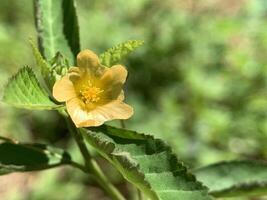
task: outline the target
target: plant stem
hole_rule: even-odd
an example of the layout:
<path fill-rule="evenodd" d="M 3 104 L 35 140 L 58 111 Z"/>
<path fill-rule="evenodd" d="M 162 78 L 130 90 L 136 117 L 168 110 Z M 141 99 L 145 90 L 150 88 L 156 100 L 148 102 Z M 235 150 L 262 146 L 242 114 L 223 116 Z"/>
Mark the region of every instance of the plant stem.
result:
<path fill-rule="evenodd" d="M 107 178 L 97 163 L 91 156 L 87 148 L 83 138 L 80 131 L 74 127 L 73 123 L 69 118 L 68 120 L 68 124 L 69 128 L 72 133 L 77 144 L 81 152 L 84 159 L 86 169 L 93 175 L 96 181 L 110 197 L 114 200 L 125 200 L 125 199 L 122 195 Z"/>
<path fill-rule="evenodd" d="M 81 170 L 83 172 L 87 174 L 90 173 L 85 166 L 82 165 L 73 161 L 70 161 L 70 163 L 68 163 L 69 165 L 76 168 Z"/>
<path fill-rule="evenodd" d="M 125 121 L 124 120 L 120 120 L 121 128 L 125 128 L 124 129 L 126 128 Z"/>

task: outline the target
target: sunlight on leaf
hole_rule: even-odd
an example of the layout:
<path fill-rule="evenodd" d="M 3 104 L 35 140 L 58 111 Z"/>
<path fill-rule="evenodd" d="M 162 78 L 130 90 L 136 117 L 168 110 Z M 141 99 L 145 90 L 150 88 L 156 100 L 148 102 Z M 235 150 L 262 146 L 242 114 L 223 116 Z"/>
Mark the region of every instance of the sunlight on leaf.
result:
<path fill-rule="evenodd" d="M 36 109 L 41 110 L 52 109 L 56 109 L 60 107 L 60 105 L 55 104 L 50 98 L 47 92 L 42 88 L 37 79 L 32 69 L 28 67 L 23 67 L 25 68 L 20 69 L 17 74 L 16 74 L 9 80 L 4 92 L 3 101 L 8 104 L 17 107 L 27 109 Z"/>
<path fill-rule="evenodd" d="M 115 64 L 117 64 L 125 57 L 132 52 L 137 48 L 144 44 L 144 41 L 138 40 L 130 40 L 123 43 L 117 45 L 109 49 L 102 54 L 100 56 L 101 63 L 106 66 L 109 67 Z"/>
<path fill-rule="evenodd" d="M 97 149 L 99 153 L 115 166 L 125 178 L 136 186 L 150 198 L 157 200 L 171 200 L 179 198 L 185 200 L 209 200 L 210 198 L 207 193 L 207 189 L 201 183 L 197 181 L 193 175 L 188 172 L 186 167 L 182 164 L 172 152 L 171 148 L 163 141 L 155 138 L 149 135 L 140 134 L 136 132 L 104 125 L 98 128 L 82 129 L 83 135 L 91 145 Z"/>
<path fill-rule="evenodd" d="M 58 1 L 50 0 L 35 0 L 35 6 L 37 30 L 41 49 L 43 56 L 48 60 L 53 58 L 57 52 L 60 52 L 69 59 L 72 65 L 74 64 L 75 56 L 79 52 L 80 48 L 79 41 L 79 37 L 78 22 L 75 9 L 75 5 L 73 0 L 56 0 Z"/>

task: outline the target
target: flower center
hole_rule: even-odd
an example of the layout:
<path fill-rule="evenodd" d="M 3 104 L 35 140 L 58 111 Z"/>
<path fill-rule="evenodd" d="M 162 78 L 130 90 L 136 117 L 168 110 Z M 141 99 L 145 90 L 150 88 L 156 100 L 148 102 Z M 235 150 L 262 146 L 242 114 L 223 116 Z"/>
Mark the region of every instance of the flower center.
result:
<path fill-rule="evenodd" d="M 81 89 L 80 92 L 81 98 L 85 104 L 95 103 L 99 101 L 100 99 L 100 94 L 104 91 L 99 88 L 94 86 L 89 82 L 89 84 L 88 85 L 84 85 Z"/>

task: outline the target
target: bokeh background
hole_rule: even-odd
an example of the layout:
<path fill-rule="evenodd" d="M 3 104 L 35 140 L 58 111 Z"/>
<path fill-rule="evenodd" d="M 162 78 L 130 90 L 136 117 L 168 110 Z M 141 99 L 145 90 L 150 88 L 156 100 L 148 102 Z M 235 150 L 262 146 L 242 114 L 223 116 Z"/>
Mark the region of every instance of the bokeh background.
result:
<path fill-rule="evenodd" d="M 83 49 L 88 48 L 100 53 L 112 46 L 130 39 L 141 39 L 145 41 L 144 45 L 123 62 L 130 72 L 126 88 L 127 102 L 135 108 L 135 116 L 126 122 L 127 128 L 154 135 L 167 140 L 179 157 L 191 168 L 197 167 L 223 160 L 250 158 L 266 160 L 267 152 L 267 0 L 151 0 L 112 0 L 106 1 L 95 0 L 85 1 L 77 0 L 77 5 L 80 28 L 81 45 Z M 108 199 L 96 185 L 81 172 L 65 167 L 46 171 L 21 174 L 13 174 L 0 177 L 0 200 L 75 200 Z M 0 0 L 0 96 L 9 77 L 21 67 L 27 65 L 37 70 L 28 40 L 30 38 L 36 39 L 32 2 L 28 0 Z M 17 110 L 0 103 L 0 134 L 24 142 L 43 142 L 69 149 L 74 158 L 80 162 L 79 153 L 67 132 L 64 122 L 55 112 Z M 134 199 L 134 190 L 130 184 L 126 184 L 116 171 L 100 158 L 101 165 L 113 181 L 124 193 L 128 199 Z M 118 121 L 111 124 L 119 126 Z M 267 199 L 263 197 L 251 199 Z M 247 198 L 232 198 L 242 200 Z"/>

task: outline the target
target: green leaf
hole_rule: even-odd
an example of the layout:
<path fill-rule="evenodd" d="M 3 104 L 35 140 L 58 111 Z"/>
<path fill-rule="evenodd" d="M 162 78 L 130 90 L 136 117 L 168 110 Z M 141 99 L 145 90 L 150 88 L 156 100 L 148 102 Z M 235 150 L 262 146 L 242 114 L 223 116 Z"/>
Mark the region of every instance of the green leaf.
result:
<path fill-rule="evenodd" d="M 30 44 L 32 48 L 33 53 L 36 61 L 36 63 L 41 70 L 41 74 L 45 77 L 48 75 L 51 67 L 49 63 L 45 60 L 32 40 L 29 40 Z"/>
<path fill-rule="evenodd" d="M 78 24 L 75 5 L 73 0 L 35 0 L 35 10 L 36 22 L 38 34 L 39 42 L 39 46 L 44 57 L 49 60 L 53 58 L 57 52 L 60 52 L 70 60 L 70 64 L 74 66 L 75 57 L 80 50 L 79 39 L 79 33 Z"/>
<path fill-rule="evenodd" d="M 50 109 L 56 109 L 61 106 L 54 103 L 54 102 L 50 100 L 49 96 L 46 92 L 40 85 L 32 69 L 28 67 L 25 67 L 20 70 L 19 70 L 17 74 L 10 79 L 6 87 L 4 92 L 3 101 L 8 104 L 17 107 L 27 109 L 37 109 L 41 110 Z"/>
<path fill-rule="evenodd" d="M 48 62 L 45 60 L 37 48 L 34 44 L 32 40 L 30 40 L 30 42 L 38 67 L 40 67 L 41 71 L 41 75 L 42 74 L 46 84 L 51 91 L 56 80 L 58 80 L 67 73 L 68 70 L 70 65 L 69 64 L 68 60 L 59 52 L 57 52 L 55 56 Z"/>
<path fill-rule="evenodd" d="M 74 56 L 74 60 L 75 59 L 77 54 L 79 53 L 80 49 L 79 32 L 79 28 L 78 19 L 76 11 L 76 5 L 74 0 L 63 0 L 62 4 L 63 8 L 64 24 L 64 33 L 68 41 L 68 43 Z"/>
<path fill-rule="evenodd" d="M 194 173 L 198 179 L 208 186 L 212 195 L 218 197 L 225 197 L 262 195 L 267 194 L 267 164 L 259 161 L 234 161 L 222 162 L 205 167 L 195 170 Z"/>
<path fill-rule="evenodd" d="M 69 69 L 70 65 L 69 66 L 69 61 L 59 52 L 57 52 L 55 56 L 50 61 L 50 63 L 52 67 L 49 74 L 49 87 L 52 91 L 52 89 L 56 81 L 60 79 L 65 75 L 66 75 Z"/>
<path fill-rule="evenodd" d="M 132 183 L 150 198 L 154 200 L 171 200 L 175 199 L 188 200 L 206 200 L 210 199 L 204 186 L 196 180 L 194 176 L 188 172 L 186 168 L 177 158 L 172 152 L 170 147 L 160 139 L 156 139 L 148 135 L 139 134 L 136 132 L 104 125 L 96 128 L 86 129 L 81 129 L 84 137 L 98 152 L 115 166 L 128 181 Z"/>
<path fill-rule="evenodd" d="M 109 67 L 115 64 L 117 64 L 125 57 L 132 52 L 137 48 L 142 45 L 143 45 L 144 41 L 138 40 L 130 40 L 123 43 L 117 45 L 109 49 L 102 54 L 100 56 L 101 63 L 106 66 Z"/>
<path fill-rule="evenodd" d="M 13 172 L 18 172 L 31 171 L 47 169 L 61 165 L 70 163 L 71 158 L 68 153 L 67 153 L 61 149 L 56 148 L 41 144 L 24 144 L 4 142 L 5 143 L 0 143 L 0 175 L 1 175 Z"/>

